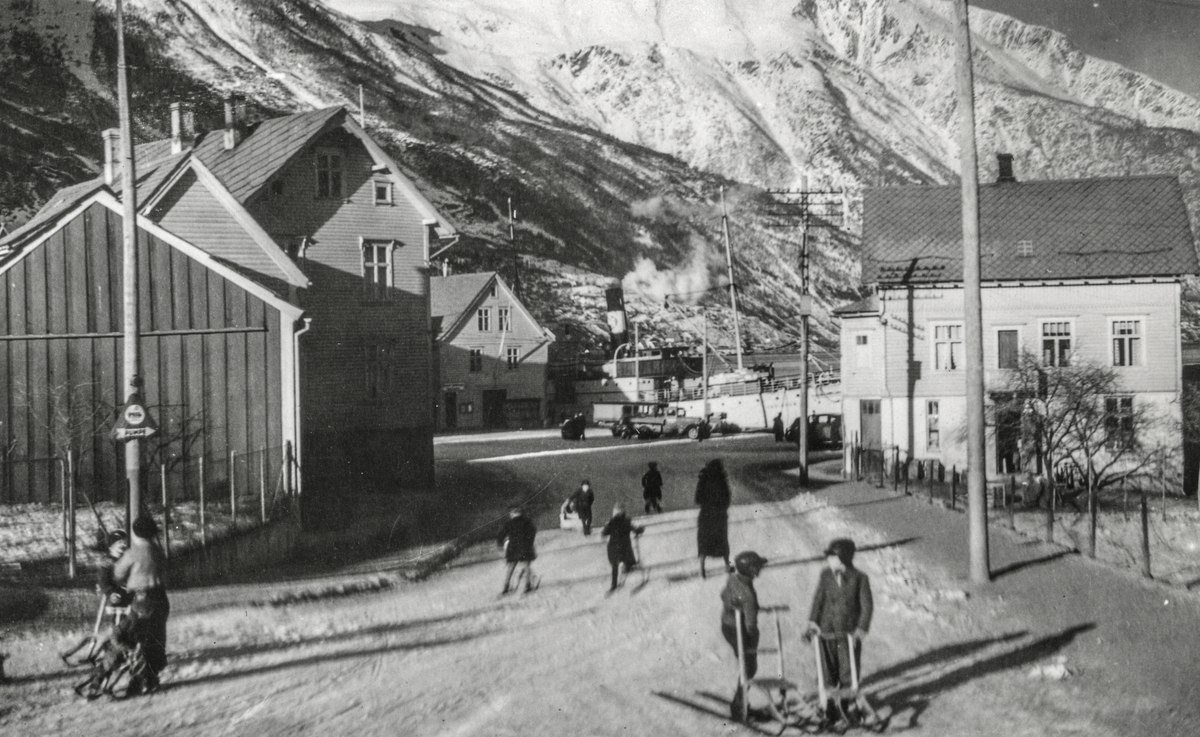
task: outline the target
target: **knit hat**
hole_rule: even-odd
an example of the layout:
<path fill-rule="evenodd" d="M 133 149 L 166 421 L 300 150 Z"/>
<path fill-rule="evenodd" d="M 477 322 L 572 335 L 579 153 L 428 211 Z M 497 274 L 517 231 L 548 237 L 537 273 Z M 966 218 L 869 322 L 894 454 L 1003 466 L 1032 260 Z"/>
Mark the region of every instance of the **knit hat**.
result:
<path fill-rule="evenodd" d="M 736 571 L 742 575 L 753 576 L 758 574 L 761 570 L 768 563 L 767 559 L 761 556 L 754 551 L 743 551 L 736 556 L 734 561 Z"/>
<path fill-rule="evenodd" d="M 851 539 L 845 538 L 839 538 L 830 542 L 823 554 L 827 556 L 833 555 L 839 558 L 842 563 L 847 566 L 851 565 L 852 560 L 856 550 L 856 545 Z"/>

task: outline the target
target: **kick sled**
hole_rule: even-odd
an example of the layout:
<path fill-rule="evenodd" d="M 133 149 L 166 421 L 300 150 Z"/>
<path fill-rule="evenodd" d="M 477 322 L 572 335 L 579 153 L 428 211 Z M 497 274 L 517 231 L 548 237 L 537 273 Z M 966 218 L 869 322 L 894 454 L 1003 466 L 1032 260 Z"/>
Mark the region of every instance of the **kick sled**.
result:
<path fill-rule="evenodd" d="M 774 615 L 777 664 L 777 675 L 747 678 L 741 611 L 736 611 L 739 676 L 739 686 L 743 697 L 735 717 L 761 731 L 772 731 L 779 736 L 790 727 L 808 734 L 843 733 L 852 728 L 860 728 L 881 733 L 888 726 L 861 692 L 857 664 L 851 657 L 852 686 L 848 689 L 827 689 L 821 659 L 819 637 L 812 637 L 817 680 L 816 694 L 802 692 L 798 684 L 788 679 L 785 674 L 783 640 L 779 614 L 790 610 L 787 605 L 761 607 L 760 612 Z M 761 694 L 766 703 L 765 709 L 752 709 L 751 694 Z M 847 714 L 841 706 L 844 699 L 852 704 Z M 854 639 L 849 636 L 850 653 L 854 651 Z"/>
<path fill-rule="evenodd" d="M 119 626 L 129 615 L 129 606 L 112 602 L 102 594 L 92 634 L 86 637 L 72 649 L 60 654 L 61 660 L 70 667 L 88 668 L 87 676 L 75 684 L 73 689 L 77 695 L 93 700 L 105 695 L 118 699 L 127 697 L 143 691 L 152 679 L 140 644 L 130 646 L 119 642 L 117 634 Z M 109 624 L 106 635 L 101 633 L 106 620 Z"/>

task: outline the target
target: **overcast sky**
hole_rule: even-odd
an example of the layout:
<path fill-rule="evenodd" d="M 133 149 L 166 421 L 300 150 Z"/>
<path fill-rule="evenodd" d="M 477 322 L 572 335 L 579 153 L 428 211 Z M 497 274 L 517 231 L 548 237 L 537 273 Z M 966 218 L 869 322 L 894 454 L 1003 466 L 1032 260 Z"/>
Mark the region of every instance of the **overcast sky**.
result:
<path fill-rule="evenodd" d="M 1088 54 L 1120 63 L 1194 96 L 1200 97 L 1200 0 L 970 0 L 973 6 L 996 10 L 1024 21 L 1053 28 L 1063 33 Z"/>

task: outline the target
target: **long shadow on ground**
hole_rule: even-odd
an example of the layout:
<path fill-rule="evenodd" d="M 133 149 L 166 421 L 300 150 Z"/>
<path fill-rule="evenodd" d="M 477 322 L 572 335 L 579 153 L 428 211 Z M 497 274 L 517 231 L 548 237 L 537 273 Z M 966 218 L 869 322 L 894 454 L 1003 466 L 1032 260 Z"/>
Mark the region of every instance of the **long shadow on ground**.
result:
<path fill-rule="evenodd" d="M 909 712 L 908 729 L 917 726 L 918 719 L 935 696 L 958 687 L 969 681 L 1002 671 L 1023 667 L 1054 654 L 1066 647 L 1078 636 L 1095 628 L 1095 623 L 1084 623 L 1019 644 L 1012 644 L 1028 636 L 1025 632 L 1011 633 L 988 639 L 970 641 L 942 647 L 874 673 L 864 680 L 864 686 L 874 685 L 872 701 L 890 708 L 891 715 Z M 988 654 L 984 651 L 995 646 L 1001 646 L 1001 652 Z"/>

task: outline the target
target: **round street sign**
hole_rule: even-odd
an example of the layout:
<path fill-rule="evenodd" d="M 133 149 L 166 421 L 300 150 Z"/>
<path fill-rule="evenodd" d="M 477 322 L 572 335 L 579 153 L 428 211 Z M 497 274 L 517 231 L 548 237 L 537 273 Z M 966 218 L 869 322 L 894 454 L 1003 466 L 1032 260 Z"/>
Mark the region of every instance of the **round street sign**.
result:
<path fill-rule="evenodd" d="M 130 404 L 124 409 L 123 416 L 125 424 L 132 427 L 136 427 L 142 425 L 146 419 L 146 412 L 145 408 L 137 404 Z"/>

